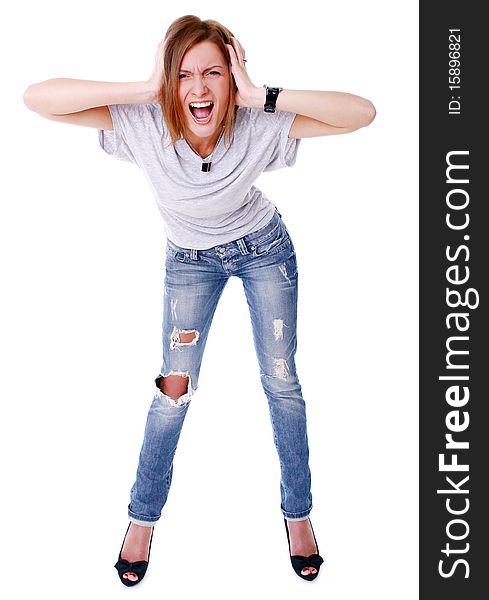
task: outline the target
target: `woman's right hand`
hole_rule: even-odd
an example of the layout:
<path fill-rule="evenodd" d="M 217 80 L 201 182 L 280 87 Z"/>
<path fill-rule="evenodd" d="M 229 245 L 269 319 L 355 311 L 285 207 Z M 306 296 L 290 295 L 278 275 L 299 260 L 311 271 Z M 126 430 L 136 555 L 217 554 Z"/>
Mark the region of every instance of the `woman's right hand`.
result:
<path fill-rule="evenodd" d="M 160 93 L 162 85 L 164 64 L 164 50 L 165 40 L 163 39 L 158 46 L 155 56 L 155 62 L 152 75 L 148 80 L 148 83 L 153 91 L 154 95 L 154 101 L 158 101 L 158 97 Z"/>

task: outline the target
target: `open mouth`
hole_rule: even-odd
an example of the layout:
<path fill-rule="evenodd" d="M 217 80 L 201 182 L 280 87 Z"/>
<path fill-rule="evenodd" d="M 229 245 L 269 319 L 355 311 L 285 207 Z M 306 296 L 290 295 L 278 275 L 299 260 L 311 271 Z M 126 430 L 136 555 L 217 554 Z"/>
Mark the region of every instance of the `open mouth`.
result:
<path fill-rule="evenodd" d="M 214 105 L 211 101 L 205 101 L 203 102 L 193 102 L 189 104 L 189 108 L 192 115 L 197 124 L 208 124 L 211 118 Z"/>

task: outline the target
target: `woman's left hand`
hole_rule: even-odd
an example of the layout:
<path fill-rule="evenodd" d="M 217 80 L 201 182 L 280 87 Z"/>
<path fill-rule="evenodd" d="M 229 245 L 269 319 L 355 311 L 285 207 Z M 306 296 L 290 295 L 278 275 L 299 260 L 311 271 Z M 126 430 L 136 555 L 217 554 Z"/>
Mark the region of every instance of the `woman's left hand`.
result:
<path fill-rule="evenodd" d="M 254 85 L 251 80 L 246 70 L 246 65 L 245 50 L 234 36 L 231 40 L 233 45 L 227 44 L 231 61 L 231 69 L 238 89 L 235 98 L 235 102 L 238 106 L 255 108 L 259 103 L 263 104 L 261 98 L 264 94 L 264 90 Z"/>

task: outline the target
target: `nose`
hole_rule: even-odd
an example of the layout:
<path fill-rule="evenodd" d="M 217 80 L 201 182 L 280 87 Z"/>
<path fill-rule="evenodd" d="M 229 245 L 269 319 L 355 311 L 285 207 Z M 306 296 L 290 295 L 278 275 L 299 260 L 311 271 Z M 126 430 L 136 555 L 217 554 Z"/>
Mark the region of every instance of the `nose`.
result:
<path fill-rule="evenodd" d="M 207 90 L 207 87 L 204 79 L 202 75 L 196 75 L 193 79 L 192 91 L 195 96 L 201 96 L 205 94 Z"/>

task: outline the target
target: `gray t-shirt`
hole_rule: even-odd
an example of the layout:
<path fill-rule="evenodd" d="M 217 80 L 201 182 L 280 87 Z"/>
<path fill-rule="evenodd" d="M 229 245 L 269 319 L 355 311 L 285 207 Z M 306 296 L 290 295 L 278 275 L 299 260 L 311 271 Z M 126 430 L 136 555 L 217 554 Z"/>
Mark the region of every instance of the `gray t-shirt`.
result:
<path fill-rule="evenodd" d="M 275 207 L 253 183 L 262 172 L 294 165 L 300 140 L 287 138 L 296 113 L 280 111 L 271 114 L 260 110 L 238 107 L 232 142 L 226 143 L 223 135 L 209 159 L 213 162 L 209 172 L 201 171 L 203 159 L 192 150 L 184 138 L 173 145 L 164 121 L 160 104 L 109 104 L 114 130 L 98 130 L 100 146 L 115 158 L 138 164 L 150 185 L 163 218 L 168 239 L 184 248 L 205 249 L 237 239 L 262 227 L 272 218 Z"/>

